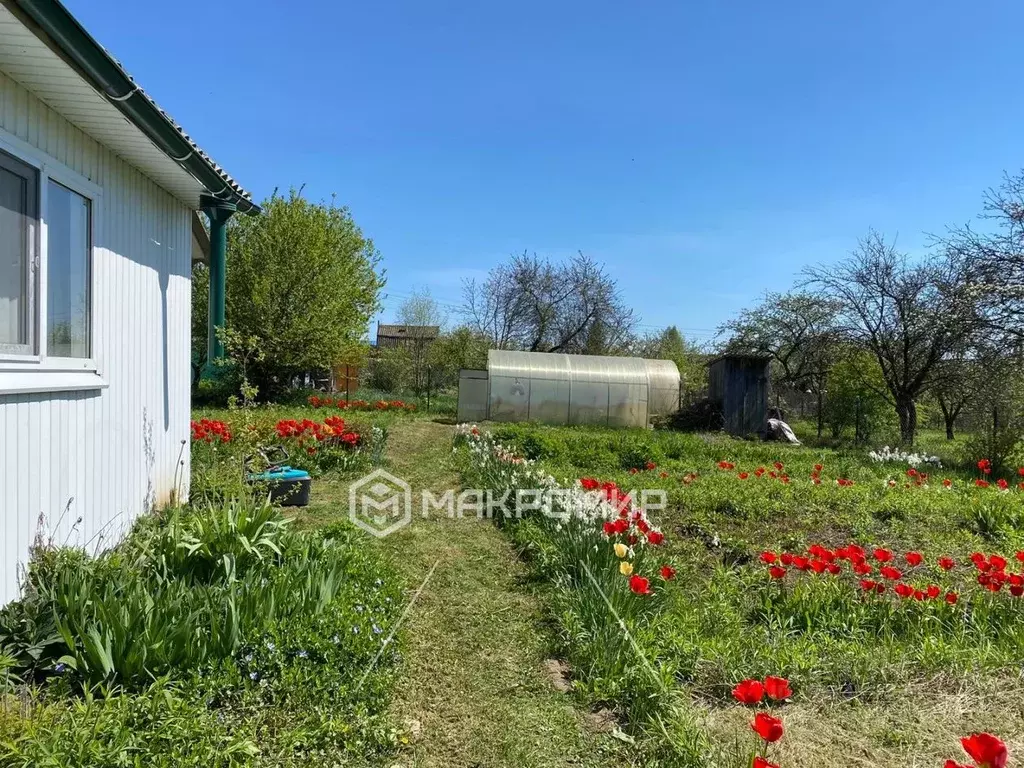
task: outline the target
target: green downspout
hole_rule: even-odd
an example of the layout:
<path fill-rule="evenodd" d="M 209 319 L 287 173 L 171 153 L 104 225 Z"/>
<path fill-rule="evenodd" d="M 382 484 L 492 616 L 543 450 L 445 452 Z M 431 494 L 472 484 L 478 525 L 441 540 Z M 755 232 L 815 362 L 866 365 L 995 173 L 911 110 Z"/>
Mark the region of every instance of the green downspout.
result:
<path fill-rule="evenodd" d="M 233 204 L 204 194 L 200 199 L 200 205 L 210 222 L 209 306 L 208 335 L 208 347 L 207 360 L 204 370 L 204 378 L 215 377 L 216 361 L 224 356 L 223 344 L 217 336 L 217 329 L 225 326 L 227 223 L 237 207 Z"/>

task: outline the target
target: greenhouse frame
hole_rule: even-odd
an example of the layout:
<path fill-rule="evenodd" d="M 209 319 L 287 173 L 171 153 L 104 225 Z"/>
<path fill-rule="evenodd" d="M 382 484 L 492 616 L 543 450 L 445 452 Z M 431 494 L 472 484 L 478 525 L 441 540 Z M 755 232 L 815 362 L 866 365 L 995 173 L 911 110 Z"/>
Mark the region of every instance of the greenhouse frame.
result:
<path fill-rule="evenodd" d="M 622 427 L 646 427 L 652 418 L 674 412 L 678 407 L 680 383 L 679 371 L 673 361 L 623 357 L 577 355 L 499 350 L 489 350 L 487 371 L 464 370 L 460 376 L 458 418 L 460 422 L 486 420 L 510 422 L 532 421 L 550 424 L 593 424 Z"/>

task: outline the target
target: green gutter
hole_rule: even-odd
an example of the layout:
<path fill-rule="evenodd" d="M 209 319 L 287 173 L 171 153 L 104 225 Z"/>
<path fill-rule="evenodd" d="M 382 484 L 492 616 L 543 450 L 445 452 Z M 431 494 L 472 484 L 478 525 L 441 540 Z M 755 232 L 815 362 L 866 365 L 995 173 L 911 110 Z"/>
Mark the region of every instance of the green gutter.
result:
<path fill-rule="evenodd" d="M 163 152 L 193 176 L 218 200 L 235 206 L 243 213 L 258 214 L 261 208 L 245 196 L 244 191 L 213 163 L 135 83 L 124 70 L 57 0 L 9 0 L 31 18 L 65 55 L 110 101 L 131 123 L 135 125 Z"/>

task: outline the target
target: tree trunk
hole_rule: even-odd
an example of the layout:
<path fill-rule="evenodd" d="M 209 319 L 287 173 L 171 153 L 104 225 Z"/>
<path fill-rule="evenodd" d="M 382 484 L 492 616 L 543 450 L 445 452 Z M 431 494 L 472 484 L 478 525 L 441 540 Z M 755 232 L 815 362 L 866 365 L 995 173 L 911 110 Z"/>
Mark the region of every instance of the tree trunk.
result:
<path fill-rule="evenodd" d="M 900 432 L 901 444 L 909 446 L 913 446 L 917 425 L 917 414 L 916 403 L 911 399 L 898 401 L 896 407 L 900 422 Z"/>
<path fill-rule="evenodd" d="M 817 436 L 820 441 L 823 433 L 824 418 L 823 411 L 823 396 L 820 390 L 817 394 Z"/>
<path fill-rule="evenodd" d="M 943 414 L 946 432 L 946 439 L 950 441 L 954 440 L 954 432 L 955 422 L 964 405 L 962 400 L 959 405 L 955 405 L 946 401 L 942 396 L 939 396 L 938 401 Z"/>

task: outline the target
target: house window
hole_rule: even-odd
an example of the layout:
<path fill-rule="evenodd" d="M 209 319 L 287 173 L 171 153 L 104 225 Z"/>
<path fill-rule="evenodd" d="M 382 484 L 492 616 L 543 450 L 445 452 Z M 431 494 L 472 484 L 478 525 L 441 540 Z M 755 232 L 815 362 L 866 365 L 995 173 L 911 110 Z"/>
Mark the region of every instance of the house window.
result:
<path fill-rule="evenodd" d="M 30 148 L 16 156 L 0 148 L 0 370 L 28 370 L 24 365 L 37 362 L 40 368 L 78 370 L 92 363 L 92 249 L 94 208 L 99 191 L 91 183 L 58 164 L 39 157 Z"/>
<path fill-rule="evenodd" d="M 47 294 L 46 315 L 47 341 L 46 354 L 53 357 L 86 358 L 90 356 L 91 302 L 90 290 L 91 250 L 90 217 L 90 200 L 55 181 L 49 180 L 46 205 Z"/>
<path fill-rule="evenodd" d="M 37 170 L 0 151 L 0 352 L 27 354 L 34 354 L 35 308 L 35 279 L 38 263 L 37 253 L 38 205 L 38 175 Z"/>

